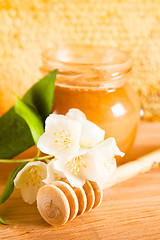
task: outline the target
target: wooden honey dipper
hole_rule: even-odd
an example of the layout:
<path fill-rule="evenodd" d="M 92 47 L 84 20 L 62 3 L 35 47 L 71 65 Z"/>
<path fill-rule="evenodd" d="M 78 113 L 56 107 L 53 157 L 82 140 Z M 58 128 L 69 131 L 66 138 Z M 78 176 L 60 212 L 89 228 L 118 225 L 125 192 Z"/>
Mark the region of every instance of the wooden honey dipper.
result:
<path fill-rule="evenodd" d="M 61 181 L 55 181 L 48 185 L 43 186 L 39 191 L 37 197 L 37 206 L 39 211 L 41 215 L 49 224 L 54 225 L 61 225 L 65 224 L 69 220 L 73 220 L 76 216 L 80 216 L 85 212 L 87 212 L 96 207 L 99 206 L 102 200 L 103 192 L 102 190 L 96 182 L 88 181 L 80 188 L 72 187 L 66 179 L 62 179 Z"/>
<path fill-rule="evenodd" d="M 96 182 L 88 181 L 84 184 L 82 188 L 72 187 L 66 179 L 62 179 L 62 181 L 55 181 L 48 185 L 43 186 L 39 191 L 37 197 L 37 207 L 41 215 L 45 221 L 52 225 L 63 225 L 68 221 L 72 220 L 77 216 L 81 215 L 85 212 L 87 212 L 94 208 L 99 206 L 102 200 L 103 192 L 102 190 Z M 153 152 L 142 157 L 134 161 L 126 163 L 118 167 L 116 172 L 103 187 L 103 189 L 124 181 L 137 175 L 138 174 L 146 172 L 155 167 L 158 167 L 160 163 L 160 150 L 156 150 L 158 151 Z"/>

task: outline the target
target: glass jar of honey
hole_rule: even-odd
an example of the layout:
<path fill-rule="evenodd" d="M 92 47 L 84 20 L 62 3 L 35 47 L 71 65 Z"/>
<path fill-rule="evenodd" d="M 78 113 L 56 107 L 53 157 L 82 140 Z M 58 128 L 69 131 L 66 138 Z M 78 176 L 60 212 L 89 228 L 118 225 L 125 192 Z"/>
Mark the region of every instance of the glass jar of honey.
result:
<path fill-rule="evenodd" d="M 70 108 L 77 108 L 86 114 L 87 119 L 93 122 L 106 131 L 106 138 L 111 137 L 115 137 L 120 150 L 127 153 L 134 141 L 136 134 L 139 118 L 140 106 L 138 97 L 126 80 L 130 77 L 131 69 L 131 61 L 129 56 L 127 53 L 121 52 L 115 49 L 107 49 L 106 47 L 102 47 L 81 45 L 67 45 L 67 46 L 51 48 L 44 52 L 43 57 L 43 65 L 41 68 L 41 72 L 45 75 L 50 71 L 54 69 L 58 69 L 56 80 L 55 93 L 54 97 L 53 112 L 60 114 L 66 114 Z"/>

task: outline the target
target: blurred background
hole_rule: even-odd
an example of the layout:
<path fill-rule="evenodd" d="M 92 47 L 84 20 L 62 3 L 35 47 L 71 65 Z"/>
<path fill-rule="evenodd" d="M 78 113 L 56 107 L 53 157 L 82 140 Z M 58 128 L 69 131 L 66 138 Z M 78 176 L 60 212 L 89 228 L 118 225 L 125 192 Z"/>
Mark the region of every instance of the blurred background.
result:
<path fill-rule="evenodd" d="M 0 0 L 0 116 L 14 104 L 15 98 L 13 92 L 18 93 L 20 98 L 31 85 L 37 81 L 41 76 L 40 68 L 42 65 L 42 54 L 44 50 L 58 43 L 81 43 L 114 47 L 130 52 L 133 62 L 133 69 L 132 76 L 129 81 L 140 97 L 142 107 L 144 110 L 144 119 L 151 120 L 160 120 L 160 22 L 160 0 L 92 0 L 32 0 Z"/>

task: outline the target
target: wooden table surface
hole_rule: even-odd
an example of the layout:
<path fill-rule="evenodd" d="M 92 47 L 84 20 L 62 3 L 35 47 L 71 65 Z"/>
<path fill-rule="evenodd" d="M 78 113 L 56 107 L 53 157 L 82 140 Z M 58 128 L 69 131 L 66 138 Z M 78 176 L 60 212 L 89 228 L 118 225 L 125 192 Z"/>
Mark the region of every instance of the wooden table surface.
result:
<path fill-rule="evenodd" d="M 18 190 L 16 190 L 8 201 L 0 207 L 0 215 L 7 219 L 10 224 L 9 226 L 0 225 L 0 240 L 5 239 L 26 239 L 40 239 L 44 240 L 53 239 L 59 240 L 80 239 L 90 240 L 101 239 L 118 240 L 127 239 L 125 240 L 136 239 L 160 239 L 160 168 L 158 168 L 110 188 L 104 190 L 104 195 L 102 203 L 98 208 L 86 213 L 61 227 L 53 227 L 49 225 L 42 219 L 37 210 L 36 205 L 29 205 L 23 202 L 23 201 Z M 130 159 L 134 159 L 144 154 L 160 147 L 160 123 L 141 123 L 139 129 L 135 144 L 128 157 Z M 9 174 L 15 166 L 15 164 L 0 164 L 0 194 L 2 191 Z"/>

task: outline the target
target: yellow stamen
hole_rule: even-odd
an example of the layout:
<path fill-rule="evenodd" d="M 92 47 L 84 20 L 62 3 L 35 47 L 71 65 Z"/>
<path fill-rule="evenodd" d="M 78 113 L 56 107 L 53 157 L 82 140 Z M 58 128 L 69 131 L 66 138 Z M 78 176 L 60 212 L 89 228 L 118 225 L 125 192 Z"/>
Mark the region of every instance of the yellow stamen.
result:
<path fill-rule="evenodd" d="M 73 175 L 78 175 L 80 172 L 80 170 L 83 171 L 83 168 L 87 168 L 86 162 L 84 158 L 84 155 L 83 157 L 81 156 L 76 156 L 78 157 L 74 157 L 70 162 L 69 160 L 66 164 L 67 169 L 69 169 L 71 173 L 75 174 Z"/>
<path fill-rule="evenodd" d="M 106 167 L 108 172 L 110 172 L 110 169 L 109 164 L 112 164 L 112 166 L 115 162 L 116 161 L 114 157 L 112 157 L 112 158 L 108 160 L 105 162 L 104 163 L 105 168 Z M 107 165 L 107 163 L 108 163 L 108 164 Z"/>
<path fill-rule="evenodd" d="M 70 148 L 71 146 L 71 136 L 70 132 L 66 131 L 67 130 L 63 130 L 57 133 L 52 134 L 56 137 L 55 138 L 53 141 L 55 143 L 59 146 L 59 150 L 66 148 Z"/>
<path fill-rule="evenodd" d="M 41 185 L 40 184 L 42 180 L 41 173 L 40 169 L 36 166 L 32 166 L 28 172 L 26 173 L 24 177 L 24 181 L 26 184 L 28 186 L 32 184 L 33 186 L 37 185 Z"/>

